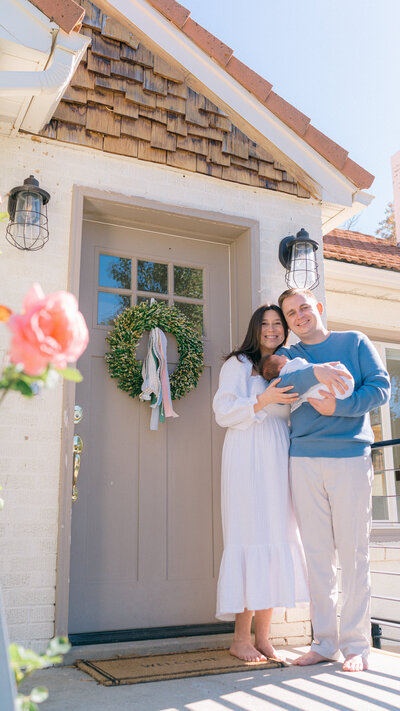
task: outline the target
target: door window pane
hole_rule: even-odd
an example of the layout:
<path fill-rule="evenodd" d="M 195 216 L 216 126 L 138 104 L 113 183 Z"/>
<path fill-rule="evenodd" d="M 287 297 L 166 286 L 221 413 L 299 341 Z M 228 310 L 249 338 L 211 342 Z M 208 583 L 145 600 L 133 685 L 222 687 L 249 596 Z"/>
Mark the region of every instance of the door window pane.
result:
<path fill-rule="evenodd" d="M 130 296 L 126 295 L 104 292 L 98 292 L 98 313 L 97 320 L 98 324 L 110 324 L 117 315 L 126 308 L 130 307 Z"/>
<path fill-rule="evenodd" d="M 115 256 L 103 254 L 100 254 L 99 259 L 99 286 L 129 289 L 131 288 L 131 260 L 127 258 L 123 258 Z"/>
<path fill-rule="evenodd" d="M 162 302 L 167 303 L 168 303 L 168 299 L 166 298 L 159 298 L 141 296 L 137 296 L 137 305 L 141 304 L 142 303 L 146 303 L 150 305 L 151 301 L 152 298 L 154 298 L 154 301 L 158 303 Z"/>
<path fill-rule="evenodd" d="M 203 334 L 203 306 L 199 304 L 195 304 L 179 302 L 174 302 L 174 306 L 186 316 L 190 320 L 192 325 L 197 332 L 201 335 Z"/>
<path fill-rule="evenodd" d="M 149 261 L 138 260 L 137 275 L 137 290 L 142 291 L 168 294 L 168 265 Z"/>
<path fill-rule="evenodd" d="M 195 298 L 203 298 L 203 270 L 193 268 L 174 265 L 174 295 Z"/>

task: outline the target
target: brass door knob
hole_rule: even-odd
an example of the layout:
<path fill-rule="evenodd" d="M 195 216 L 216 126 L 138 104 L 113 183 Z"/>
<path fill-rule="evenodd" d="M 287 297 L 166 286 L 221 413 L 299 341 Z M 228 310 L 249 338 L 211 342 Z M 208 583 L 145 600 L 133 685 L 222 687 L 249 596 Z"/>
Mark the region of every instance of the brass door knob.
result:
<path fill-rule="evenodd" d="M 79 473 L 81 457 L 81 453 L 83 449 L 83 439 L 78 435 L 74 435 L 73 454 L 73 476 L 72 499 L 73 503 L 77 502 L 78 496 L 78 491 L 77 484 Z"/>

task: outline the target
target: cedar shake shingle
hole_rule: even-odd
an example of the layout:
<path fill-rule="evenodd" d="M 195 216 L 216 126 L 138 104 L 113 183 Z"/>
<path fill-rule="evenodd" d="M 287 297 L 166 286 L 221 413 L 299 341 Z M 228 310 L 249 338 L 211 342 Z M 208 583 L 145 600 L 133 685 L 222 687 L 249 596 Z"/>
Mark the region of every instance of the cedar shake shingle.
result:
<path fill-rule="evenodd" d="M 340 171 L 360 189 L 369 188 L 374 178 L 370 173 L 347 157 L 347 151 L 310 125 L 310 119 L 271 90 L 271 84 L 233 56 L 233 50 L 220 40 L 190 18 L 190 11 L 174 0 L 147 0 L 151 5 L 185 33 L 191 40 L 218 63 L 245 88 L 251 93 L 284 123 L 301 136 L 311 146 Z M 152 68 L 154 64 L 154 55 L 140 43 L 136 39 L 129 29 L 114 18 L 109 17 L 105 14 L 89 0 L 80 0 L 81 8 L 75 0 L 31 0 L 46 16 L 57 22 L 64 31 L 69 32 L 80 29 L 81 22 L 93 32 L 94 52 L 110 59 L 122 58 Z M 111 42 L 115 39 L 120 41 L 112 45 L 107 45 L 107 41 Z M 120 55 L 116 56 L 117 49 L 120 44 Z M 159 66 L 166 60 L 159 58 Z M 275 184 L 266 186 L 275 190 Z M 97 32 L 102 30 L 102 36 Z M 89 88 L 78 84 L 82 88 Z M 210 124 L 220 128 L 217 124 Z M 83 9 L 86 14 L 83 18 Z"/>
<path fill-rule="evenodd" d="M 225 113 L 209 98 L 195 91 L 185 83 L 185 73 L 179 65 L 153 53 L 132 34 L 129 24 L 125 25 L 104 13 L 88 0 L 81 0 L 88 12 L 84 30 L 92 38 L 92 45 L 77 70 L 53 119 L 41 133 L 47 137 L 88 146 L 121 155 L 167 164 L 176 168 L 196 172 L 218 179 L 228 179 L 265 189 L 276 189 L 291 190 L 294 195 L 308 198 L 309 194 L 277 163 L 271 155 L 235 127 Z M 254 74 L 252 81 L 259 82 L 259 91 L 270 87 Z M 232 73 L 243 69 L 235 59 L 229 65 Z M 223 174 L 222 168 L 231 169 Z"/>

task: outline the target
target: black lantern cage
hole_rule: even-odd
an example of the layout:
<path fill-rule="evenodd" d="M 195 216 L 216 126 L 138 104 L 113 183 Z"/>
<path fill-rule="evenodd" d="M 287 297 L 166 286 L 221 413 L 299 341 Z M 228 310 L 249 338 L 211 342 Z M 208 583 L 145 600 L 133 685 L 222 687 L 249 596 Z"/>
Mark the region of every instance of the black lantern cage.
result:
<path fill-rule="evenodd" d="M 45 245 L 49 238 L 47 210 L 47 204 L 50 199 L 50 193 L 39 187 L 39 183 L 32 175 L 25 179 L 23 185 L 13 188 L 10 192 L 8 203 L 8 210 L 10 217 L 6 230 L 6 240 L 18 249 L 29 251 L 37 251 Z"/>
<path fill-rule="evenodd" d="M 282 240 L 279 247 L 279 260 L 286 270 L 285 277 L 285 281 L 288 288 L 315 289 L 319 284 L 320 279 L 316 254 L 318 247 L 318 243 L 314 240 L 310 239 L 309 235 L 305 229 L 303 227 L 295 236 L 291 235 Z"/>

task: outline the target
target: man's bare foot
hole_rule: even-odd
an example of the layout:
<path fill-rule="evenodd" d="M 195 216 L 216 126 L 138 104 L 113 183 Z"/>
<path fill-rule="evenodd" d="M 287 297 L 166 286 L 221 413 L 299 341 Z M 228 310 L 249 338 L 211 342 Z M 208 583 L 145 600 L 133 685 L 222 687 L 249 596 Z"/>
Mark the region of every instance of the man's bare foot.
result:
<path fill-rule="evenodd" d="M 230 649 L 230 654 L 237 657 L 242 660 L 248 662 L 262 662 L 267 661 L 265 656 L 252 645 L 250 641 L 233 640 Z"/>
<path fill-rule="evenodd" d="M 257 638 L 255 641 L 255 646 L 258 651 L 264 655 L 269 659 L 280 662 L 284 662 L 286 661 L 285 657 L 276 651 L 272 645 L 268 640 L 258 642 Z"/>
<path fill-rule="evenodd" d="M 292 665 L 296 665 L 303 666 L 312 665 L 327 661 L 332 661 L 332 660 L 317 653 L 317 652 L 311 650 L 292 661 Z"/>
<path fill-rule="evenodd" d="M 348 655 L 345 659 L 342 669 L 347 672 L 353 672 L 362 671 L 368 668 L 368 664 L 366 660 L 360 655 Z"/>

